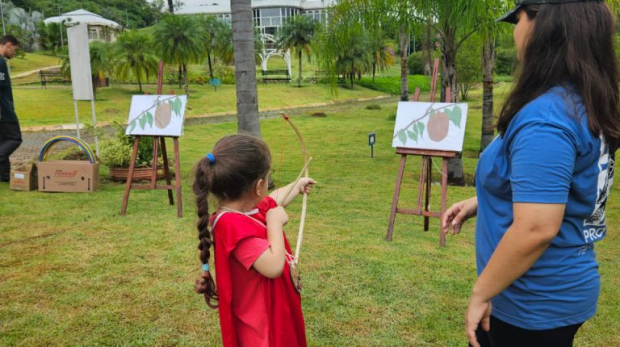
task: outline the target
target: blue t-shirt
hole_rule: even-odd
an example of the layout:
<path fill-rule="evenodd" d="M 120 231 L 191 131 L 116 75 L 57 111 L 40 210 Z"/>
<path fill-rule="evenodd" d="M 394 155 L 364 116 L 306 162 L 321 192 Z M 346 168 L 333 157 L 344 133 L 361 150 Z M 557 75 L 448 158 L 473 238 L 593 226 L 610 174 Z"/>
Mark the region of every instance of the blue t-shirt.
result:
<path fill-rule="evenodd" d="M 493 299 L 493 316 L 512 325 L 531 330 L 545 330 L 584 322 L 595 314 L 600 288 L 600 281 L 593 243 L 606 236 L 605 206 L 613 178 L 613 157 L 609 153 L 609 147 L 602 137 L 595 136 L 590 132 L 584 107 L 579 96 L 563 88 L 555 87 L 526 105 L 512 120 L 504 135 L 496 138 L 482 154 L 478 164 L 476 182 L 479 207 L 476 230 L 476 247 L 478 274 L 482 272 L 504 234 L 513 222 L 513 203 L 566 204 L 561 229 L 548 248 L 528 271 Z"/>

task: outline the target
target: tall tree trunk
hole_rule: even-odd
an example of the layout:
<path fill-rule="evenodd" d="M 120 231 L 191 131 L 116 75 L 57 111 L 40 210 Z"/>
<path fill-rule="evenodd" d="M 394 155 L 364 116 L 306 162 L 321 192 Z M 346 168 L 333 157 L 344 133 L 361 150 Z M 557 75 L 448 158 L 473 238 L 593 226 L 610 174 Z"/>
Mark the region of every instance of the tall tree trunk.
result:
<path fill-rule="evenodd" d="M 298 83 L 298 87 L 301 87 L 302 75 L 302 52 L 300 49 L 298 53 L 299 63 L 299 72 Z"/>
<path fill-rule="evenodd" d="M 143 92 L 142 87 L 140 76 L 139 74 L 136 74 L 138 83 L 139 85 L 139 92 L 141 93 Z"/>
<path fill-rule="evenodd" d="M 251 4 L 251 0 L 231 0 L 232 23 L 234 54 L 237 104 L 238 122 L 238 132 L 245 132 L 260 137 L 261 135 L 258 110 L 258 99 L 256 83 L 256 70 L 255 47 Z"/>
<path fill-rule="evenodd" d="M 183 73 L 182 66 L 183 65 L 179 64 L 178 79 L 179 89 L 183 88 L 182 87 L 182 83 Z"/>
<path fill-rule="evenodd" d="M 168 3 L 168 10 L 170 14 L 174 14 L 174 11 L 173 0 L 169 0 L 167 1 Z"/>
<path fill-rule="evenodd" d="M 493 75 L 495 55 L 494 42 L 494 38 L 492 34 L 489 34 L 483 46 L 482 55 L 483 83 L 483 95 L 482 118 L 481 140 L 480 151 L 481 152 L 491 143 L 494 137 L 493 114 L 494 95 L 493 92 Z"/>
<path fill-rule="evenodd" d="M 447 102 L 456 102 L 458 95 L 457 83 L 456 64 L 456 57 L 457 53 L 456 44 L 456 27 L 446 27 L 444 30 L 445 36 L 443 37 L 442 52 L 442 63 L 443 67 L 442 72 L 441 99 Z M 462 153 L 458 152 L 456 157 L 450 159 L 448 163 L 448 183 L 452 185 L 463 186 L 465 185 L 462 160 Z M 450 100 L 446 100 L 446 88 L 450 88 L 451 92 L 451 96 Z"/>
<path fill-rule="evenodd" d="M 401 62 L 401 94 L 400 101 L 409 101 L 408 90 L 408 79 L 407 56 L 407 52 L 409 43 L 409 39 L 404 25 L 401 25 L 399 29 L 400 56 Z"/>
<path fill-rule="evenodd" d="M 456 28 L 452 27 L 444 28 L 445 37 L 443 37 L 443 43 L 441 47 L 442 53 L 442 69 L 441 100 L 448 102 L 456 102 L 458 94 L 457 83 L 456 58 L 457 54 L 456 43 Z M 449 86 L 451 90 L 451 100 L 445 100 L 446 93 L 446 90 Z"/>
<path fill-rule="evenodd" d="M 210 50 L 207 50 L 208 65 L 209 69 L 210 78 L 213 79 L 214 79 L 214 77 L 212 65 Z"/>
<path fill-rule="evenodd" d="M 424 72 L 426 75 L 428 70 L 428 75 L 432 75 L 433 65 L 432 56 L 433 46 L 431 33 L 431 26 L 430 21 L 428 24 L 427 22 L 426 41 L 426 64 L 424 68 Z"/>
<path fill-rule="evenodd" d="M 372 65 L 372 82 L 374 85 L 375 81 L 376 65 L 378 64 L 374 63 Z"/>
<path fill-rule="evenodd" d="M 183 67 L 184 84 L 185 88 L 185 95 L 189 95 L 188 78 L 188 73 L 187 66 L 184 62 Z"/>

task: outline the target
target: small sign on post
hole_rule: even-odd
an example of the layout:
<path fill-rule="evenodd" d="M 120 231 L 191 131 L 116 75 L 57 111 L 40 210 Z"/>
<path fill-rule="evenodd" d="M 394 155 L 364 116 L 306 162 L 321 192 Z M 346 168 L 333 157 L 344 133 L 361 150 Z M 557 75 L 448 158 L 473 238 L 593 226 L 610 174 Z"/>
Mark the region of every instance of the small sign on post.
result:
<path fill-rule="evenodd" d="M 215 91 L 217 91 L 217 87 L 221 85 L 221 80 L 218 78 L 212 78 L 214 79 L 210 79 L 210 84 L 213 88 L 214 86 Z"/>
<path fill-rule="evenodd" d="M 373 133 L 369 133 L 368 137 L 368 141 L 369 145 L 371 148 L 371 158 L 374 158 L 374 145 L 376 142 L 376 137 L 375 132 L 371 132 Z"/>

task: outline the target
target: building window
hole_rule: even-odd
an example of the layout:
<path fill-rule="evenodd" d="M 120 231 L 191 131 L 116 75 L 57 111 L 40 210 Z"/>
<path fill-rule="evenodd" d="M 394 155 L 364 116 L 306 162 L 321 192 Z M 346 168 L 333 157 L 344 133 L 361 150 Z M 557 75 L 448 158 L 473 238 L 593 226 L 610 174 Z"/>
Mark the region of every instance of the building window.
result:
<path fill-rule="evenodd" d="M 98 32 L 97 29 L 89 29 L 88 35 L 90 40 L 98 40 L 99 38 Z"/>

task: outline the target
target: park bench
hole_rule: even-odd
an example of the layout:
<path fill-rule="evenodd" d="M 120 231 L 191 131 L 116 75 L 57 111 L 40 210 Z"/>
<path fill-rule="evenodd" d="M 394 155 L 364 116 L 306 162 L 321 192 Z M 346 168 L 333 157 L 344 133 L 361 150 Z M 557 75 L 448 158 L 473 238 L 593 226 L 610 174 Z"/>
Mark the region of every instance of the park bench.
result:
<path fill-rule="evenodd" d="M 327 72 L 325 71 L 315 71 L 311 78 L 311 82 L 314 83 L 325 83 L 329 82 Z M 346 84 L 346 82 L 344 78 L 338 75 L 337 80 L 337 84 L 340 85 Z"/>
<path fill-rule="evenodd" d="M 267 83 L 267 81 L 271 81 L 278 82 L 282 81 L 288 83 L 291 81 L 291 78 L 288 70 L 262 70 L 262 81 L 263 83 Z"/>
<path fill-rule="evenodd" d="M 69 81 L 67 77 L 60 72 L 60 70 L 41 70 L 39 71 L 41 82 L 42 88 L 46 89 L 46 87 L 48 83 L 59 82 L 65 84 L 69 83 Z"/>

